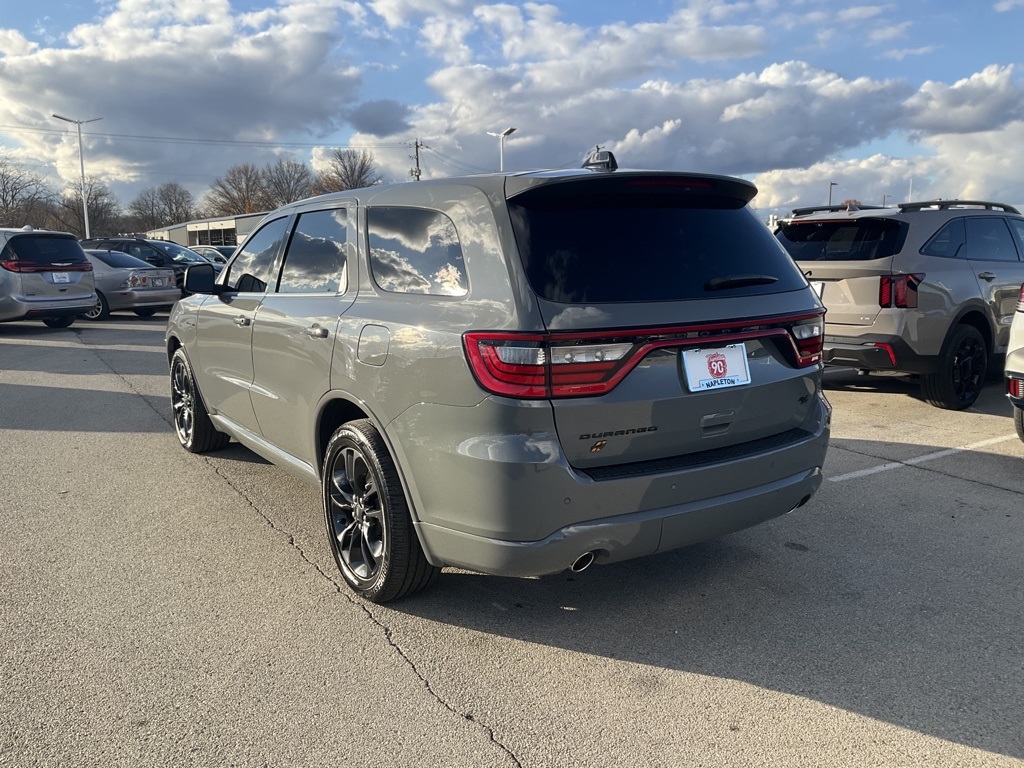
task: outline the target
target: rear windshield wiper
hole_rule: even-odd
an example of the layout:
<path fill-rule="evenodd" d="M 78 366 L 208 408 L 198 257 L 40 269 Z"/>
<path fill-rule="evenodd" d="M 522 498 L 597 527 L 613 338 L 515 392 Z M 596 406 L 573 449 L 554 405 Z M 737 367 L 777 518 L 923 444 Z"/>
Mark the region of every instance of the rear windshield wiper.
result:
<path fill-rule="evenodd" d="M 773 276 L 765 275 L 750 274 L 748 275 L 734 275 L 718 277 L 712 279 L 706 282 L 704 286 L 705 290 L 712 291 L 760 285 L 768 285 L 778 282 L 778 278 Z"/>

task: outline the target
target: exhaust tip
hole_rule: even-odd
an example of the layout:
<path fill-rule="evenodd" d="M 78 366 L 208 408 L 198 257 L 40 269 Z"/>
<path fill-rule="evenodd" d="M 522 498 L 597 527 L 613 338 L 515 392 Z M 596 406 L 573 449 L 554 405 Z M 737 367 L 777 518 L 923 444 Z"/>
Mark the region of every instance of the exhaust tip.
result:
<path fill-rule="evenodd" d="M 570 570 L 574 573 L 582 572 L 592 565 L 597 554 L 593 551 L 589 551 L 581 555 L 574 561 L 570 567 Z"/>

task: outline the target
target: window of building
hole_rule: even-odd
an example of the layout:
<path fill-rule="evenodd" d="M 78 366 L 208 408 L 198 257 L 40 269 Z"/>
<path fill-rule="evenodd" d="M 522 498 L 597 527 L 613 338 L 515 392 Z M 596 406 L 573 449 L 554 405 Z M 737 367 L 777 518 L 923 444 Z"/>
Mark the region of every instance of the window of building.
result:
<path fill-rule="evenodd" d="M 367 210 L 367 222 L 371 267 L 374 280 L 383 289 L 390 292 L 452 296 L 462 296 L 469 292 L 463 254 L 454 223 L 442 213 L 422 209 L 390 207 L 372 207 Z"/>

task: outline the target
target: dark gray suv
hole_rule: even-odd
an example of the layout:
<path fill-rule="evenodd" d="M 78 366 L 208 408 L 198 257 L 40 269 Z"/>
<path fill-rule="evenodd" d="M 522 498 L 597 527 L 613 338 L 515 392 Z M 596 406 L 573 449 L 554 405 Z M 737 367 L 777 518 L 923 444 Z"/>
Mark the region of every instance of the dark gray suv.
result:
<path fill-rule="evenodd" d="M 216 449 L 234 438 L 269 460 L 320 484 L 329 541 L 341 573 L 355 591 L 379 603 L 420 590 L 446 565 L 510 576 L 542 575 L 652 554 L 728 534 L 805 505 L 821 482 L 831 411 L 820 389 L 823 307 L 793 262 L 747 206 L 757 190 L 746 180 L 669 172 L 560 170 L 413 182 L 338 193 L 291 204 L 267 216 L 217 276 L 211 265 L 190 267 L 184 285 L 192 295 L 175 305 L 166 335 L 174 421 L 180 444 L 193 453 Z"/>

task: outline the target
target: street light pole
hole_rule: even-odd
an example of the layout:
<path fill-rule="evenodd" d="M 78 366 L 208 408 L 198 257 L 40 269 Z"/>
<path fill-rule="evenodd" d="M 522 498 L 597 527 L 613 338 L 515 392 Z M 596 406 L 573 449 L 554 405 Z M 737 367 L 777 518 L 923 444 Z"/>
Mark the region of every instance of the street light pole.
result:
<path fill-rule="evenodd" d="M 829 182 L 828 199 L 828 205 L 831 206 L 832 196 L 832 188 L 838 185 L 836 182 Z"/>
<path fill-rule="evenodd" d="M 85 235 L 85 239 L 90 239 L 90 226 L 88 213 L 84 166 L 84 158 L 81 125 L 93 122 L 103 119 L 97 118 L 86 120 L 76 120 L 52 113 L 52 117 L 59 119 L 63 121 L 75 124 L 77 128 L 80 164 L 81 184 Z"/>
<path fill-rule="evenodd" d="M 488 134 L 499 138 L 500 167 L 499 168 L 500 172 L 504 172 L 504 146 L 505 138 L 517 130 L 515 127 L 510 127 L 499 133 L 487 132 Z"/>

